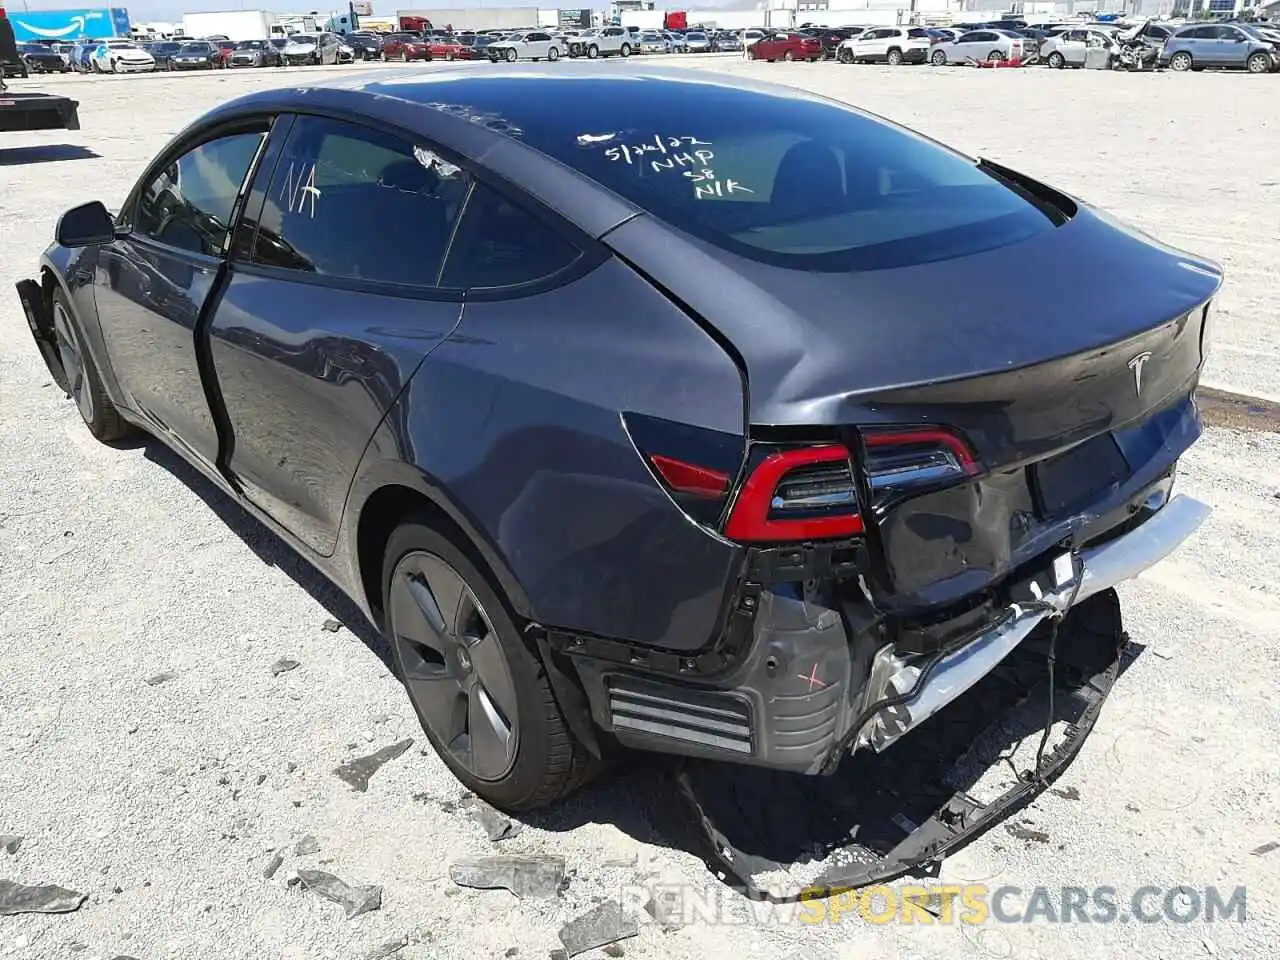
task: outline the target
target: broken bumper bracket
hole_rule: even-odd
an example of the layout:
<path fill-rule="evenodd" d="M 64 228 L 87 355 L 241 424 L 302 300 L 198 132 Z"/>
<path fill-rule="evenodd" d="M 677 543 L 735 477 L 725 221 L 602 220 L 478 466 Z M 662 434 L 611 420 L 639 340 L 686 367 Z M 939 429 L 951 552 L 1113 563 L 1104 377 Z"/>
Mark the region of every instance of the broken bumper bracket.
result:
<path fill-rule="evenodd" d="M 682 794 L 690 804 L 711 850 L 709 860 L 717 871 L 727 873 L 750 897 L 786 900 L 823 896 L 929 870 L 932 864 L 967 844 L 1035 798 L 1060 774 L 1081 749 L 1118 674 L 1126 641 L 1115 590 L 1104 590 L 1075 606 L 1061 623 L 1057 639 L 1053 724 L 1066 724 L 1061 741 L 1046 753 L 1039 771 L 1029 770 L 993 801 L 983 804 L 969 792 L 979 776 L 994 767 L 1010 745 L 1006 731 L 1033 729 L 1018 739 L 1034 749 L 1048 720 L 1047 628 L 1033 632 L 981 681 L 921 725 L 919 731 L 886 752 L 859 751 L 830 776 L 814 777 L 709 761 L 687 761 L 676 777 Z"/>

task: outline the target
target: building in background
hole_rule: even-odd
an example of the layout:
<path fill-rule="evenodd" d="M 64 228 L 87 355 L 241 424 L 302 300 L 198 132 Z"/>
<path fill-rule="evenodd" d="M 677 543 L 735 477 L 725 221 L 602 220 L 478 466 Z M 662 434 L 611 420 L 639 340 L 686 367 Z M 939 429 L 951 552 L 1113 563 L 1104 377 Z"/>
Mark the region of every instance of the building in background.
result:
<path fill-rule="evenodd" d="M 72 8 L 55 10 L 8 10 L 8 17 L 18 43 L 45 40 L 55 40 L 71 42 L 84 39 L 127 38 L 132 34 L 128 11 L 124 8 Z"/>

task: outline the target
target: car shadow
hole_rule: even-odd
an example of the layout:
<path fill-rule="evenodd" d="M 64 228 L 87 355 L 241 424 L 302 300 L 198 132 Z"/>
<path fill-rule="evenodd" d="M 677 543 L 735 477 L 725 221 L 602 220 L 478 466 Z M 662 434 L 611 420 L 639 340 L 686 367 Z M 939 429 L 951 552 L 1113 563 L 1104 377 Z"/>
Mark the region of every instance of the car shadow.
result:
<path fill-rule="evenodd" d="M 0 166 L 12 166 L 73 160 L 98 159 L 101 155 L 85 147 L 71 144 L 52 144 L 20 147 L 0 148 Z"/>
<path fill-rule="evenodd" d="M 397 673 L 390 647 L 368 621 L 357 605 L 275 533 L 251 515 L 248 511 L 160 441 L 148 437 L 118 446 L 122 449 L 141 448 L 147 459 L 171 473 L 201 498 L 218 517 L 263 562 L 282 571 L 319 604 L 336 621 L 340 623 L 370 649 L 393 674 Z"/>

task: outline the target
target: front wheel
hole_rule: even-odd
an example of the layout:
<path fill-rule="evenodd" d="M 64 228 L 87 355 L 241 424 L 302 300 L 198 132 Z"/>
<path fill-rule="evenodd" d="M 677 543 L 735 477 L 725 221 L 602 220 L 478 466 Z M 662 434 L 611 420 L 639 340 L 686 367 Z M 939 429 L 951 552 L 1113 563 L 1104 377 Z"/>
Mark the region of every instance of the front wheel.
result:
<path fill-rule="evenodd" d="M 516 62 L 518 58 L 517 50 L 513 49 L 508 49 L 505 54 L 505 58 L 507 62 Z"/>
<path fill-rule="evenodd" d="M 931 56 L 931 63 L 935 66 L 945 66 L 947 63 L 947 55 L 945 51 L 941 50 L 935 50 Z"/>
<path fill-rule="evenodd" d="M 394 531 L 385 550 L 382 588 L 385 628 L 406 690 L 427 736 L 444 763 L 467 788 L 498 808 L 513 812 L 538 808 L 557 800 L 583 784 L 593 769 L 590 756 L 572 735 L 551 691 L 544 665 L 522 638 L 503 598 L 460 546 L 434 528 L 427 517 L 410 520 Z"/>
<path fill-rule="evenodd" d="M 1061 52 L 1055 51 L 1049 55 L 1047 62 L 1049 67 L 1053 69 L 1064 69 L 1066 65 L 1065 57 Z"/>
<path fill-rule="evenodd" d="M 620 55 L 624 58 L 630 57 L 632 50 L 629 44 L 624 43 L 620 50 Z"/>
<path fill-rule="evenodd" d="M 560 55 L 558 48 L 553 46 L 548 51 L 548 61 L 554 62 L 559 59 Z"/>
<path fill-rule="evenodd" d="M 787 62 L 793 62 L 795 59 L 794 51 L 788 50 L 784 52 L 783 60 Z"/>
<path fill-rule="evenodd" d="M 1248 72 L 1255 74 L 1260 74 L 1268 72 L 1271 68 L 1271 60 L 1269 54 L 1258 52 L 1249 57 L 1246 64 Z"/>
<path fill-rule="evenodd" d="M 597 59 L 600 55 L 600 51 L 598 45 L 593 44 L 588 47 L 587 53 L 588 59 Z"/>
<path fill-rule="evenodd" d="M 1179 72 L 1184 72 L 1190 70 L 1194 64 L 1190 53 L 1183 51 L 1174 54 L 1170 61 L 1170 66 L 1172 70 Z"/>
<path fill-rule="evenodd" d="M 67 381 L 63 386 L 69 397 L 75 402 L 82 419 L 94 437 L 103 442 L 110 442 L 124 438 L 133 432 L 129 423 L 122 418 L 106 393 L 91 357 L 85 349 L 75 321 L 62 291 L 55 288 L 52 305 L 52 317 L 59 356 Z"/>

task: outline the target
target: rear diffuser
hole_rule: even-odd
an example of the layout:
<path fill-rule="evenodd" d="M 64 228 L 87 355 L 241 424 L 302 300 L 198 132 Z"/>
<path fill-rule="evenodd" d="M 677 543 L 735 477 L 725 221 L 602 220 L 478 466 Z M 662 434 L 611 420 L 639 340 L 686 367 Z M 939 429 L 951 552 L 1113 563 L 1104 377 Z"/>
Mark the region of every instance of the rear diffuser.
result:
<path fill-rule="evenodd" d="M 687 761 L 676 777 L 712 850 L 711 862 L 750 897 L 786 900 L 824 896 L 912 874 L 933 874 L 937 863 L 1026 805 L 1050 785 L 1081 749 L 1118 674 L 1126 643 L 1116 591 L 1106 590 L 1078 604 L 1061 623 L 1056 640 L 1053 695 L 1049 696 L 1048 628 L 1038 629 L 977 685 L 882 754 L 859 750 L 829 776 L 805 776 L 708 761 Z M 1021 741 L 1037 746 L 1047 723 L 1057 736 L 1036 769 L 1018 770 L 1015 784 L 986 805 L 967 793 L 982 775 L 1007 762 L 1008 747 Z"/>

